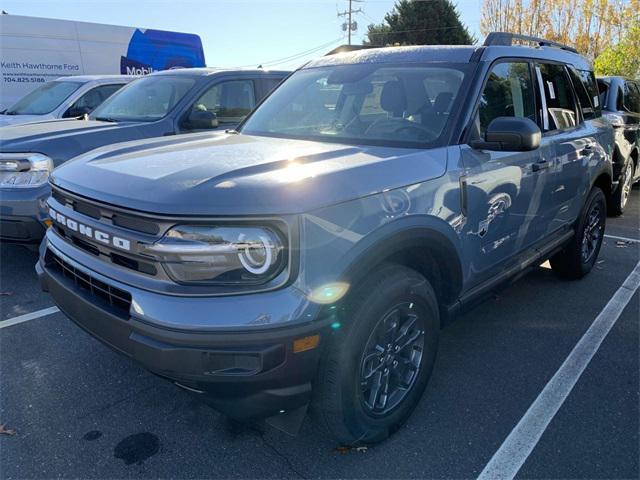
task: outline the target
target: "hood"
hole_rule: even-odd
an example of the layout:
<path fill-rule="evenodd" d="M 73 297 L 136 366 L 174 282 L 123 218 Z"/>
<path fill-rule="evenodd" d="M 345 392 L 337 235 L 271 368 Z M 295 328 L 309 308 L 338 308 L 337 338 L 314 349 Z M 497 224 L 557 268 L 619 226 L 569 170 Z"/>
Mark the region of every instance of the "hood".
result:
<path fill-rule="evenodd" d="M 195 137 L 188 139 L 177 137 L 99 149 L 71 161 L 54 171 L 51 181 L 62 188 L 91 199 L 137 211 L 167 215 L 254 215 L 300 213 L 441 176 L 446 172 L 446 148 L 427 150 L 347 145 L 232 134 L 220 134 Z"/>
<path fill-rule="evenodd" d="M 142 137 L 137 134 L 144 124 L 123 122 L 117 123 L 100 121 L 68 119 L 70 120 L 55 120 L 17 125 L 13 125 L 0 128 L 0 152 L 6 153 L 13 152 L 31 153 L 32 152 L 45 154 L 53 159 L 55 166 L 73 157 L 103 145 Z"/>
<path fill-rule="evenodd" d="M 52 117 L 45 115 L 12 115 L 0 114 L 0 127 L 3 127 L 12 125 L 16 125 L 34 122 L 40 122 L 48 120 L 52 120 Z"/>

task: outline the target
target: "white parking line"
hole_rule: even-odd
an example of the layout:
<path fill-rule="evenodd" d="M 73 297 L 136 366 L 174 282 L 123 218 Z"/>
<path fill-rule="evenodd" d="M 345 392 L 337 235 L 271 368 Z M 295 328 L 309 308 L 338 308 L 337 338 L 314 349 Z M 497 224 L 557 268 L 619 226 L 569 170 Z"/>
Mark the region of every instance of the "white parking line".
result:
<path fill-rule="evenodd" d="M 605 338 L 640 285 L 640 261 L 596 318 L 561 366 L 536 399 L 477 478 L 484 480 L 503 479 L 513 479 L 535 447 L 551 421 L 566 399 Z"/>
<path fill-rule="evenodd" d="M 605 234 L 604 237 L 607 238 L 623 241 L 634 243 L 640 243 L 640 241 L 639 239 L 635 239 L 624 237 L 617 236 Z"/>
<path fill-rule="evenodd" d="M 11 318 L 6 320 L 0 321 L 0 329 L 1 329 L 25 322 L 45 316 L 53 314 L 59 312 L 59 309 L 54 306 L 44 309 L 40 310 L 26 314 Z"/>

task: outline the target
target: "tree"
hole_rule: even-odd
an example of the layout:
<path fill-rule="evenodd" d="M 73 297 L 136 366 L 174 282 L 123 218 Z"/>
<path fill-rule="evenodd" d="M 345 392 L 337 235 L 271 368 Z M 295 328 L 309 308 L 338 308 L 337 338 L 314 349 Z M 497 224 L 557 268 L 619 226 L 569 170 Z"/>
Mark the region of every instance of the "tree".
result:
<path fill-rule="evenodd" d="M 634 78 L 640 78 L 640 20 L 629 28 L 629 31 L 625 38 L 615 45 L 609 47 L 602 52 L 596 59 L 594 64 L 597 75 L 619 75 Z"/>
<path fill-rule="evenodd" d="M 484 35 L 492 31 L 502 31 L 535 36 L 557 41 L 572 46 L 592 60 L 609 47 L 621 41 L 625 38 L 634 19 L 640 18 L 640 0 L 484 0 L 481 14 L 481 31 Z"/>
<path fill-rule="evenodd" d="M 387 13 L 383 23 L 378 25 L 369 25 L 366 44 L 373 45 L 417 45 L 438 44 L 442 45 L 467 44 L 473 44 L 475 40 L 461 21 L 455 5 L 449 0 L 433 0 L 429 1 L 409 0 L 399 0 L 391 12 Z"/>

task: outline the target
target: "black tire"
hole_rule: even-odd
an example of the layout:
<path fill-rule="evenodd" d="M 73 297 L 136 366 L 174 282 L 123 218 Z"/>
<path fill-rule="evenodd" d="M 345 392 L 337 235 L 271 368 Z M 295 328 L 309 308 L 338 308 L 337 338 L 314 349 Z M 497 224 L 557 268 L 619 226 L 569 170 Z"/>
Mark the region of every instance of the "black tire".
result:
<path fill-rule="evenodd" d="M 553 271 L 562 277 L 570 279 L 578 279 L 583 277 L 591 271 L 597 259 L 600 250 L 604 235 L 607 211 L 605 195 L 600 188 L 594 187 L 588 197 L 576 226 L 575 235 L 567 246 L 560 252 L 549 260 Z"/>
<path fill-rule="evenodd" d="M 619 216 L 623 214 L 633 185 L 634 169 L 634 163 L 630 158 L 624 166 L 621 174 L 618 187 L 614 193 L 610 196 L 608 204 L 608 211 L 611 216 Z"/>
<path fill-rule="evenodd" d="M 427 280 L 415 271 L 402 266 L 388 264 L 382 266 L 346 299 L 345 316 L 342 327 L 332 332 L 314 387 L 313 411 L 318 421 L 330 435 L 343 445 L 373 444 L 383 440 L 402 425 L 414 410 L 430 377 L 435 359 L 440 328 L 438 304 L 435 293 Z M 386 399 L 373 394 L 374 387 L 366 394 L 362 375 L 375 365 L 370 372 L 377 372 L 370 377 L 372 384 L 381 385 L 386 377 L 389 393 Z M 410 338 L 416 338 L 415 343 L 399 352 L 390 342 L 386 347 L 378 334 L 384 332 L 395 339 L 406 328 L 404 340 L 397 339 L 398 346 Z M 394 389 L 395 383 L 399 381 L 405 371 L 406 391 Z M 383 353 L 373 346 L 380 343 L 386 349 Z M 417 365 L 417 373 L 411 374 L 412 368 L 408 364 Z M 388 411 L 375 411 L 376 406 L 384 409 L 386 404 Z M 394 327 L 398 330 L 393 333 L 385 327 Z M 389 360 L 391 354 L 396 356 Z"/>

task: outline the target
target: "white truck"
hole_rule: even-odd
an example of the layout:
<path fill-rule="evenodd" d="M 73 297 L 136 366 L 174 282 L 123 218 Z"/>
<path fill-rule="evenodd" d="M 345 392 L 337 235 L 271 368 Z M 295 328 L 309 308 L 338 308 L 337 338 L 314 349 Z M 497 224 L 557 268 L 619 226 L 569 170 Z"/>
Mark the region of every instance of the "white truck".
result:
<path fill-rule="evenodd" d="M 121 26 L 2 14 L 0 20 L 0 109 L 6 109 L 35 88 L 49 81 L 62 77 L 74 75 L 105 75 L 109 74 L 142 75 L 155 71 L 179 67 L 205 67 L 204 53 L 200 37 L 194 34 Z"/>

